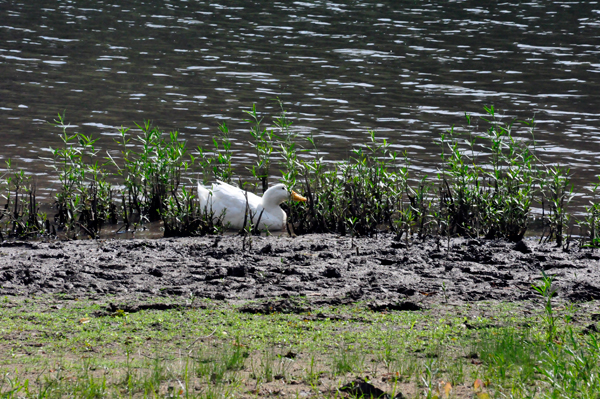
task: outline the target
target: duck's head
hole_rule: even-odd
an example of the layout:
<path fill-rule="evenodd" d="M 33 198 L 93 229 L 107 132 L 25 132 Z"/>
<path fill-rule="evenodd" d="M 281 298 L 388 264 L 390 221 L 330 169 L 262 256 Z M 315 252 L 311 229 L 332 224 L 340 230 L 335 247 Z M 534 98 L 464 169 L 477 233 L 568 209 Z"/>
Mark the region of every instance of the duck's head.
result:
<path fill-rule="evenodd" d="M 263 205 L 267 203 L 272 204 L 278 205 L 286 201 L 291 198 L 291 200 L 304 202 L 307 199 L 294 191 L 288 191 L 284 184 L 276 184 L 264 192 L 263 199 Z"/>

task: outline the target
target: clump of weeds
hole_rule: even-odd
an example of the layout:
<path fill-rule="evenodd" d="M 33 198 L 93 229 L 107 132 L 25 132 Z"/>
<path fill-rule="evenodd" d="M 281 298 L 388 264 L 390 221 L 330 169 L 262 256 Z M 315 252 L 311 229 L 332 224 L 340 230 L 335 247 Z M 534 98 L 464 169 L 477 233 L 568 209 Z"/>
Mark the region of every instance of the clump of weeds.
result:
<path fill-rule="evenodd" d="M 504 124 L 497 120 L 493 106 L 484 108 L 491 119 L 484 119 L 490 126 L 486 133 L 478 134 L 469 129 L 466 139 L 460 138 L 453 128 L 440 136 L 441 156 L 442 165 L 438 174 L 439 184 L 439 206 L 435 215 L 438 220 L 439 234 L 447 236 L 457 235 L 471 237 L 502 238 L 517 242 L 523 238 L 527 230 L 531 206 L 537 179 L 537 160 L 527 140 L 517 140 L 513 132 L 514 122 Z M 530 129 L 529 133 L 533 137 L 533 121 L 527 121 L 523 123 Z M 466 115 L 467 122 L 471 127 L 471 117 Z"/>
<path fill-rule="evenodd" d="M 36 191 L 31 176 L 26 174 L 24 170 L 20 169 L 15 169 L 11 159 L 6 160 L 6 170 L 0 178 L 0 192 L 4 201 L 4 205 L 0 210 L 0 240 L 4 240 L 5 233 L 8 238 L 12 237 L 25 238 L 30 238 L 48 235 L 52 233 L 51 227 L 46 214 L 40 211 L 39 207 L 39 203 L 36 198 Z"/>
<path fill-rule="evenodd" d="M 73 236 L 80 232 L 92 238 L 97 238 L 104 223 L 108 221 L 115 223 L 117 218 L 115 206 L 112 199 L 113 191 L 112 186 L 107 180 L 108 173 L 98 156 L 99 150 L 96 146 L 97 139 L 78 133 L 69 133 L 70 126 L 66 123 L 64 116 L 59 113 L 57 118 L 52 125 L 61 128 L 60 138 L 63 146 L 55 149 L 50 148 L 53 157 L 45 159 L 57 174 L 60 186 L 55 198 L 55 207 L 57 212 L 54 219 L 57 226 L 65 231 L 68 236 Z"/>
<path fill-rule="evenodd" d="M 542 203 L 543 211 L 547 213 L 547 218 L 545 218 L 547 230 L 546 242 L 552 239 L 556 241 L 556 246 L 562 246 L 566 230 L 569 225 L 570 216 L 566 210 L 574 195 L 573 187 L 570 183 L 569 174 L 570 170 L 557 165 L 547 167 L 540 182 L 542 197 Z M 540 238 L 540 243 L 544 238 L 544 233 Z M 592 206 L 591 213 L 594 211 Z"/>
<path fill-rule="evenodd" d="M 586 210 L 584 218 L 580 221 L 580 225 L 582 232 L 582 236 L 586 238 L 581 241 L 581 245 L 590 248 L 595 248 L 600 247 L 600 202 L 598 199 L 600 184 L 600 177 L 598 182 L 593 185 L 591 190 L 592 192 L 592 197 L 585 209 Z"/>
<path fill-rule="evenodd" d="M 295 221 L 294 230 L 298 233 L 319 232 L 317 233 L 333 232 L 363 236 L 375 235 L 383 229 L 399 227 L 394 222 L 397 215 L 404 212 L 406 207 L 403 200 L 408 174 L 406 166 L 397 168 L 398 154 L 390 149 L 387 139 L 378 140 L 374 132 L 370 132 L 370 145 L 353 149 L 349 160 L 328 166 L 320 156 L 310 161 L 300 160 L 299 174 L 304 176 L 304 190 L 308 206 L 291 208 L 291 219 Z M 308 141 L 316 148 L 315 140 L 309 136 Z M 408 227 L 400 224 L 400 228 Z"/>
<path fill-rule="evenodd" d="M 175 131 L 166 134 L 148 121 L 141 125 L 136 125 L 142 133 L 132 138 L 128 135 L 129 129 L 121 127 L 118 142 L 122 147 L 122 165 L 114 158 L 110 156 L 111 163 L 117 168 L 119 176 L 123 178 L 124 188 L 121 193 L 123 214 L 123 221 L 127 227 L 132 224 L 147 221 L 158 221 L 165 212 L 166 203 L 170 200 L 174 201 L 179 208 L 178 195 L 182 187 L 182 174 L 192 166 L 193 159 L 188 160 L 186 143 L 179 139 L 179 133 Z"/>

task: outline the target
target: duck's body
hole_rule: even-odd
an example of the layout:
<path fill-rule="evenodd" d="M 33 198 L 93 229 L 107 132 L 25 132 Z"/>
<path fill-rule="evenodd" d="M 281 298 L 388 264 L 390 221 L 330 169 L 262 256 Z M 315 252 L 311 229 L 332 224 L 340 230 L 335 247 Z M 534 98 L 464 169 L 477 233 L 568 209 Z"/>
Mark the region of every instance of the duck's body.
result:
<path fill-rule="evenodd" d="M 290 193 L 283 184 L 278 184 L 271 187 L 264 193 L 262 198 L 252 193 L 247 192 L 223 182 L 219 182 L 208 189 L 198 183 L 198 193 L 201 209 L 203 211 L 213 212 L 215 218 L 222 217 L 223 224 L 227 227 L 238 229 L 244 228 L 245 219 L 247 227 L 250 223 L 250 217 L 255 225 L 254 228 L 261 230 L 267 229 L 270 231 L 283 230 L 286 224 L 287 216 L 279 205 L 290 198 L 300 201 L 307 200 L 294 192 Z M 246 217 L 246 206 L 248 206 L 248 216 Z"/>

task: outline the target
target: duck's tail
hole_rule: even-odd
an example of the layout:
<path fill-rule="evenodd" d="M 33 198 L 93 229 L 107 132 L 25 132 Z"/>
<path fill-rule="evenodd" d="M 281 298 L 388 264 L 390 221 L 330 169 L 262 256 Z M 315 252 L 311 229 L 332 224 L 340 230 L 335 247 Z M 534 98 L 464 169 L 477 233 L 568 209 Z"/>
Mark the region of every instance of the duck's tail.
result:
<path fill-rule="evenodd" d="M 207 188 L 202 185 L 200 181 L 198 183 L 198 198 L 201 209 L 204 209 L 208 203 L 211 192 Z"/>

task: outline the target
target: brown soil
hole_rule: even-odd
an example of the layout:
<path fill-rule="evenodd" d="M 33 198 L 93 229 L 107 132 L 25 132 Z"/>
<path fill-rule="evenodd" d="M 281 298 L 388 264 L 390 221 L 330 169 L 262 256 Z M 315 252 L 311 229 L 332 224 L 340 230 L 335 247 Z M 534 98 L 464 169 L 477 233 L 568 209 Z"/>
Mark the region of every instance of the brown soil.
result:
<path fill-rule="evenodd" d="M 554 276 L 559 297 L 572 301 L 600 300 L 600 255 L 596 249 L 559 249 L 550 244 L 538 245 L 533 241 L 524 241 L 518 244 L 474 239 L 452 239 L 448 250 L 446 240 L 429 239 L 415 242 L 407 247 L 386 235 L 373 238 L 352 239 L 333 235 L 309 235 L 291 238 L 278 236 L 252 238 L 251 249 L 243 250 L 243 238 L 235 236 L 146 240 L 122 240 L 43 242 L 5 242 L 0 245 L 0 295 L 66 294 L 73 297 L 98 298 L 109 293 L 119 298 L 140 299 L 159 296 L 191 296 L 238 303 L 261 299 L 269 300 L 248 303 L 244 311 L 265 313 L 271 311 L 297 312 L 298 303 L 285 299 L 302 296 L 306 305 L 334 305 L 365 301 L 374 309 L 416 309 L 431 301 L 456 303 L 491 299 L 513 301 L 529 299 L 535 296 L 530 285 L 540 278 L 542 271 Z"/>

